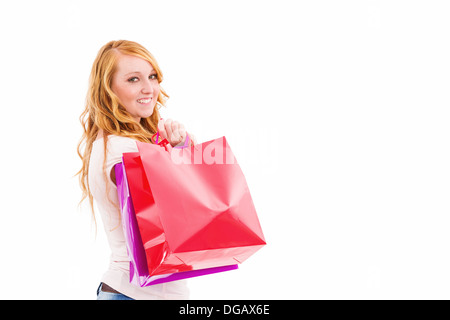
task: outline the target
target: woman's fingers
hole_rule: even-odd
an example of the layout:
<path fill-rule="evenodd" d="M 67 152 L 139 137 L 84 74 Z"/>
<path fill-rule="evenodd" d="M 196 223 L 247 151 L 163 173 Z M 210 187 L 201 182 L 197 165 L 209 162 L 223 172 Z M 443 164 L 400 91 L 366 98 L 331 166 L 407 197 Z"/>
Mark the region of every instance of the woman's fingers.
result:
<path fill-rule="evenodd" d="M 160 119 L 160 121 L 158 123 L 158 129 L 160 137 L 159 140 L 167 139 L 167 133 L 165 129 L 164 119 Z"/>
<path fill-rule="evenodd" d="M 158 129 L 160 133 L 161 137 L 167 139 L 172 146 L 180 145 L 184 143 L 187 135 L 184 125 L 170 119 L 165 120 L 161 119 L 158 124 Z"/>
<path fill-rule="evenodd" d="M 177 130 L 176 129 L 177 135 L 175 135 L 175 141 L 178 141 L 178 144 L 183 143 L 185 143 L 184 142 L 186 138 L 186 132 L 185 128 L 183 124 L 179 124 Z"/>
<path fill-rule="evenodd" d="M 172 135 L 173 137 L 172 124 L 172 119 L 168 119 L 164 121 L 164 127 L 167 134 L 167 139 L 171 144 Z"/>

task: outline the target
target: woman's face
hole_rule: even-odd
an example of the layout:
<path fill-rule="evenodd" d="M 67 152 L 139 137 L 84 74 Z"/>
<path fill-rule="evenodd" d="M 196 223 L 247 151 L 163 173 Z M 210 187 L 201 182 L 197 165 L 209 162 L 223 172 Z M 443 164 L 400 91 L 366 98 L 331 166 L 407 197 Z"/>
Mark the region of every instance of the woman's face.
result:
<path fill-rule="evenodd" d="M 155 106 L 157 101 L 160 90 L 156 72 L 148 61 L 138 57 L 129 55 L 119 54 L 117 69 L 113 76 L 111 88 L 127 111 L 138 123 L 141 118 L 146 118 L 152 115 Z"/>

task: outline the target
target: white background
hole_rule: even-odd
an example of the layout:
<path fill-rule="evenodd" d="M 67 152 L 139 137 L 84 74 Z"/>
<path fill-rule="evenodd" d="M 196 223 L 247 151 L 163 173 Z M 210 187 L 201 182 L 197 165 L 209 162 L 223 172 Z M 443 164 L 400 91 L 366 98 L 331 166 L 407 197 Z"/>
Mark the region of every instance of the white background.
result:
<path fill-rule="evenodd" d="M 1 174 L 0 273 L 0 299 L 96 299 L 95 290 L 108 264 L 109 249 L 100 223 L 96 235 L 87 204 L 77 209 L 81 193 L 75 175 L 81 164 L 75 150 L 82 131 L 78 119 L 83 109 L 90 69 L 99 48 L 109 40 L 126 39 L 140 42 L 154 54 L 165 76 L 163 86 L 171 97 L 161 115 L 181 121 L 201 141 L 226 136 L 246 176 L 268 245 L 242 264 L 237 271 L 189 280 L 192 299 L 450 299 L 449 218 L 450 169 L 449 134 L 450 41 L 450 4 L 446 1 L 205 1 L 2 1 L 0 5 Z"/>

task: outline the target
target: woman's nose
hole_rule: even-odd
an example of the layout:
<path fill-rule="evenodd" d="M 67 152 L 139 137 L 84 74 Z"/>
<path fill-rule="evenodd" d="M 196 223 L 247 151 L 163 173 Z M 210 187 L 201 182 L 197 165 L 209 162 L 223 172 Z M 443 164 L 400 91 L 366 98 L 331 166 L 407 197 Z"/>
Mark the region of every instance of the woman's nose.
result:
<path fill-rule="evenodd" d="M 146 80 L 148 81 L 145 81 L 143 86 L 142 89 L 142 93 L 150 94 L 153 93 L 154 89 L 153 84 L 150 80 Z"/>

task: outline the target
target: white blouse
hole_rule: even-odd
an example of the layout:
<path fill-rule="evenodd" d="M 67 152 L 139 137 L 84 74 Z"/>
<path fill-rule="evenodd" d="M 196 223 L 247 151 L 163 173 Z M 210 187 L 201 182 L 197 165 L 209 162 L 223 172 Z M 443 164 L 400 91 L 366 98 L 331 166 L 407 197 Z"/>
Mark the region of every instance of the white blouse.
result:
<path fill-rule="evenodd" d="M 120 216 L 117 188 L 110 178 L 110 173 L 115 164 L 122 162 L 122 153 L 129 152 L 138 152 L 136 141 L 131 138 L 109 135 L 107 146 L 106 179 L 103 170 L 104 148 L 103 138 L 97 139 L 93 144 L 90 161 L 88 181 L 90 189 L 97 207 L 102 219 L 107 238 L 111 251 L 111 255 L 109 268 L 103 276 L 101 281 L 121 293 L 134 299 L 189 299 L 189 291 L 185 280 L 181 280 L 144 287 L 140 287 L 129 282 L 129 261 Z"/>

